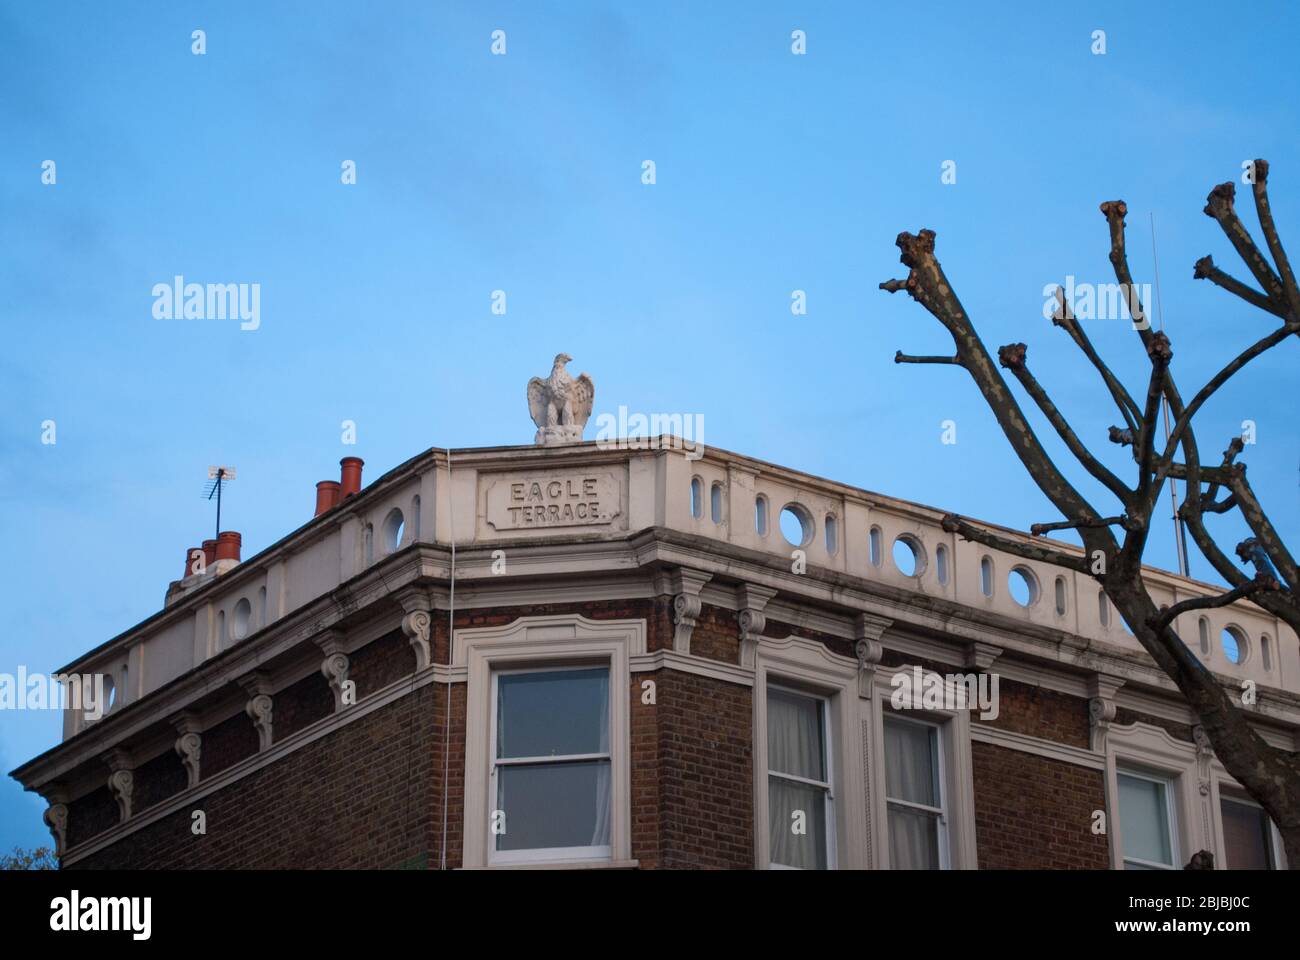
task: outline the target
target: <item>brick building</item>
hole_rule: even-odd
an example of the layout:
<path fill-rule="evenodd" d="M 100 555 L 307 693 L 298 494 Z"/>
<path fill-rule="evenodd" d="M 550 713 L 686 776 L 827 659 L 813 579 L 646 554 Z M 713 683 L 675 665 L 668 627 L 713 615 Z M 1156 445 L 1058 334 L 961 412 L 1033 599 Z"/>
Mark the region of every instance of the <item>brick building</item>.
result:
<path fill-rule="evenodd" d="M 720 450 L 643 443 L 641 450 L 588 443 L 427 451 L 361 488 L 360 461 L 345 459 L 342 484 L 320 484 L 316 517 L 257 555 L 241 562 L 237 534 L 216 544 L 170 588 L 162 611 L 69 664 L 63 673 L 106 677 L 114 702 L 101 719 L 66 709 L 63 742 L 12 773 L 44 797 L 64 868 L 605 866 L 650 868 L 859 867 L 1177 868 L 1203 848 L 1222 866 L 1279 866 L 1282 850 L 1271 824 L 1219 765 L 1171 682 L 1157 669 L 1089 578 L 994 552 L 943 532 L 940 512 Z M 1181 618 L 1177 628 L 1229 687 L 1256 682 L 1255 725 L 1268 741 L 1294 750 L 1300 722 L 1300 649 L 1288 629 L 1256 606 L 1241 602 Z M 1155 569 L 1148 574 L 1157 602 L 1172 603 L 1214 588 Z"/>

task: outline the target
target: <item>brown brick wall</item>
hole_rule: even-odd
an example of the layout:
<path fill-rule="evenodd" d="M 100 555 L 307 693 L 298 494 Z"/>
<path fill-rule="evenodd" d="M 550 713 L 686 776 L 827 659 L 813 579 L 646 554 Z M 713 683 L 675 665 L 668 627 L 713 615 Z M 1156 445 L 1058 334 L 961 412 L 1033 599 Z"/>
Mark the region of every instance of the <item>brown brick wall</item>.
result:
<path fill-rule="evenodd" d="M 657 715 L 659 760 L 658 781 L 660 812 L 658 866 L 669 868 L 751 868 L 753 864 L 753 793 L 752 698 L 750 688 L 691 674 L 663 670 L 657 674 Z"/>
<path fill-rule="evenodd" d="M 203 733 L 200 760 L 201 779 L 205 779 L 258 752 L 258 735 L 251 721 L 242 710 Z"/>
<path fill-rule="evenodd" d="M 433 787 L 435 751 L 429 741 L 439 728 L 427 719 L 438 712 L 436 685 L 430 684 L 312 743 L 73 865 L 73 869 L 119 868 L 136 869 L 191 867 L 233 868 L 381 868 L 431 860 L 435 849 L 435 817 L 441 809 L 428 803 Z M 206 814 L 206 835 L 196 836 L 190 830 L 195 809 Z"/>
<path fill-rule="evenodd" d="M 736 612 L 708 605 L 703 605 L 691 638 L 691 654 L 734 665 L 739 663 L 739 625 Z"/>
<path fill-rule="evenodd" d="M 133 811 L 143 811 L 184 790 L 188 783 L 188 776 L 181 760 L 174 750 L 168 749 L 158 756 L 143 764 L 134 771 Z"/>
<path fill-rule="evenodd" d="M 973 713 L 973 722 L 986 723 L 995 727 L 1039 738 L 1086 749 L 1089 745 L 1090 729 L 1087 699 L 999 677 L 999 716 L 994 720 L 982 721 Z M 996 671 L 996 662 L 991 669 Z"/>
<path fill-rule="evenodd" d="M 314 671 L 305 677 L 276 694 L 273 699 L 272 728 L 273 741 L 277 744 L 313 723 L 326 717 L 334 712 L 335 705 L 334 694 L 324 676 L 318 671 Z M 251 728 L 251 721 L 241 714 L 244 723 Z M 206 754 L 207 738 L 205 733 L 203 749 Z"/>
<path fill-rule="evenodd" d="M 1093 810 L 1105 810 L 1103 772 L 978 741 L 972 744 L 977 852 L 980 869 L 1041 868 L 1104 869 L 1109 866 L 1107 837 L 1092 834 Z"/>

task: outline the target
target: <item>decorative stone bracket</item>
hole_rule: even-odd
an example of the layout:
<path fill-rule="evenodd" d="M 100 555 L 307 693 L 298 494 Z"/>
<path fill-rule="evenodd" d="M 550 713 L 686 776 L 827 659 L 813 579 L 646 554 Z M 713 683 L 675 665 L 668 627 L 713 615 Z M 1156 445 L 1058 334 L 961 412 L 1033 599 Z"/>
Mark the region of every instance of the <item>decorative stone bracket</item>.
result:
<path fill-rule="evenodd" d="M 773 589 L 743 582 L 736 589 L 740 643 L 740 666 L 753 670 L 756 666 L 758 645 L 766 627 L 766 618 L 763 612 L 767 604 L 778 592 Z"/>
<path fill-rule="evenodd" d="M 432 664 L 432 603 L 426 590 L 409 589 L 397 595 L 405 613 L 400 626 L 413 648 L 416 658 L 416 672 L 426 669 Z"/>
<path fill-rule="evenodd" d="M 104 759 L 111 771 L 107 784 L 117 803 L 119 812 L 119 822 L 126 822 L 132 815 L 132 798 L 134 782 L 133 773 L 134 764 L 130 752 L 118 747 L 105 755 Z"/>
<path fill-rule="evenodd" d="M 873 695 L 876 669 L 883 657 L 883 645 L 879 642 L 884 632 L 892 623 L 891 619 L 864 612 L 857 615 L 854 622 L 855 651 L 858 661 L 859 696 L 869 700 Z"/>
<path fill-rule="evenodd" d="M 431 637 L 432 623 L 432 616 L 430 611 L 415 611 L 404 616 L 401 626 L 415 653 L 417 672 L 428 668 L 432 661 Z"/>
<path fill-rule="evenodd" d="M 1122 679 L 1095 673 L 1088 682 L 1090 729 L 1090 749 L 1095 752 L 1104 753 L 1106 749 L 1106 738 L 1111 724 L 1115 718 L 1117 709 L 1114 700 L 1115 693 L 1125 683 Z"/>
<path fill-rule="evenodd" d="M 49 828 L 55 843 L 55 856 L 62 858 L 66 844 L 66 832 L 69 812 L 68 803 L 69 793 L 62 783 L 55 783 L 41 791 L 48 804 L 47 808 L 43 815 L 43 820 Z"/>
<path fill-rule="evenodd" d="M 239 682 L 250 698 L 244 710 L 256 729 L 259 739 L 259 752 L 263 752 L 271 747 L 273 739 L 273 709 L 272 690 L 269 677 L 260 671 L 239 678 Z"/>
<path fill-rule="evenodd" d="M 671 573 L 671 589 L 674 594 L 674 620 L 675 628 L 673 646 L 675 653 L 689 654 L 692 633 L 695 627 L 702 605 L 699 595 L 701 588 L 712 578 L 711 574 L 686 568 L 679 568 Z"/>
<path fill-rule="evenodd" d="M 334 694 L 335 712 L 340 712 L 346 705 L 344 692 L 348 683 L 348 674 L 350 667 L 350 659 L 344 651 L 344 635 L 336 630 L 330 630 L 315 639 L 315 643 L 325 655 L 321 668 L 322 675 L 326 678 Z"/>
<path fill-rule="evenodd" d="M 967 647 L 966 652 L 965 663 L 968 669 L 975 669 L 983 672 L 987 671 L 1003 652 L 1003 648 L 995 645 L 979 641 L 975 641 Z"/>
<path fill-rule="evenodd" d="M 175 751 L 180 758 L 187 773 L 187 788 L 193 788 L 198 784 L 200 777 L 201 738 L 202 728 L 198 717 L 193 713 L 185 711 L 172 718 L 172 724 L 179 735 L 174 745 Z"/>

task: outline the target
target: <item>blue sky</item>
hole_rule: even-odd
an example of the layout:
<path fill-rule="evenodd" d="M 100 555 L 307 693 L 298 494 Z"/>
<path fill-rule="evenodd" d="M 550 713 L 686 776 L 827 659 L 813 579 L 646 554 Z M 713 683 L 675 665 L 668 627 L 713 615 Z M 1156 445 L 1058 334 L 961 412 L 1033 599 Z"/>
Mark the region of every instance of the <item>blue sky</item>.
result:
<path fill-rule="evenodd" d="M 980 13 L 959 5 L 820 3 L 51 3 L 0 7 L 0 296 L 7 340 L 0 362 L 0 577 L 4 587 L 0 671 L 50 671 L 156 611 L 187 547 L 212 534 L 212 508 L 199 497 L 209 463 L 239 467 L 223 516 L 252 555 L 310 517 L 315 481 L 335 476 L 341 455 L 362 455 L 370 479 L 427 447 L 531 443 L 523 385 L 563 349 L 596 380 L 596 410 L 703 413 L 708 443 L 885 493 L 1020 527 L 1058 518 L 1015 461 L 964 370 L 893 365 L 894 350 L 923 354 L 951 348 L 942 327 L 911 300 L 877 291 L 879 281 L 904 275 L 893 240 L 900 230 L 936 229 L 940 259 L 989 347 L 1025 340 L 1033 368 L 1085 438 L 1119 470 L 1126 462 L 1103 438 L 1114 417 L 1066 338 L 1041 317 L 1045 284 L 1111 281 L 1100 200 L 1125 198 L 1136 279 L 1152 283 L 1150 215 L 1156 219 L 1164 318 L 1185 396 L 1271 322 L 1191 274 L 1201 254 L 1246 277 L 1203 205 L 1212 184 L 1239 177 L 1244 159 L 1269 158 L 1274 216 L 1300 258 L 1300 136 L 1295 4 L 1260 4 L 1231 17 L 1217 4 L 1004 4 Z M 1300 520 L 1292 342 L 1224 389 L 1198 421 L 1201 447 L 1211 457 L 1251 418 L 1259 434 L 1245 456 L 1254 483 L 1284 533 Z M 261 326 L 153 318 L 151 288 L 180 274 L 192 281 L 261 284 Z M 0 772 L 58 741 L 54 712 L 0 713 Z M 48 842 L 38 799 L 0 781 L 0 848 Z M 1137 390 L 1147 364 L 1126 321 L 1093 322 L 1092 338 Z M 1149 560 L 1173 566 L 1172 536 L 1159 531 Z M 357 422 L 357 446 L 340 444 L 342 420 Z M 807 32 L 807 55 L 791 55 L 792 30 Z M 490 55 L 490 34 L 505 30 L 507 55 Z M 791 315 L 794 289 L 807 291 L 807 315 Z M 356 161 L 357 184 L 340 184 L 342 161 Z M 41 185 L 41 163 L 57 162 L 57 184 Z M 191 53 L 192 30 L 206 30 L 206 54 Z M 44 420 L 56 421 L 57 444 L 40 443 Z M 940 443 L 946 419 L 957 421 L 957 444 Z M 507 314 L 489 310 L 496 289 L 507 291 Z M 656 162 L 657 183 L 641 184 L 643 160 Z M 956 162 L 956 184 L 940 183 L 943 161 Z M 1106 31 L 1106 55 L 1090 53 L 1096 29 Z M 1214 579 L 1197 555 L 1192 573 Z"/>

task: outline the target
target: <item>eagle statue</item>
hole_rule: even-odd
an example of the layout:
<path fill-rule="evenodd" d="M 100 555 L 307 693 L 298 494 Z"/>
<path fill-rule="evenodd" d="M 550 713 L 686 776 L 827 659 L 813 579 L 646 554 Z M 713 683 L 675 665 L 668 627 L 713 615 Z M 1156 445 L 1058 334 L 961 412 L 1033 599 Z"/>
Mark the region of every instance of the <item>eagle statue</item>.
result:
<path fill-rule="evenodd" d="M 550 375 L 546 378 L 534 377 L 528 383 L 527 396 L 530 415 L 538 429 L 535 438 L 535 445 L 548 445 L 581 442 L 583 431 L 591 413 L 594 396 L 594 386 L 588 374 L 584 373 L 575 379 L 568 373 L 564 366 L 573 359 L 565 352 L 556 355 Z"/>

